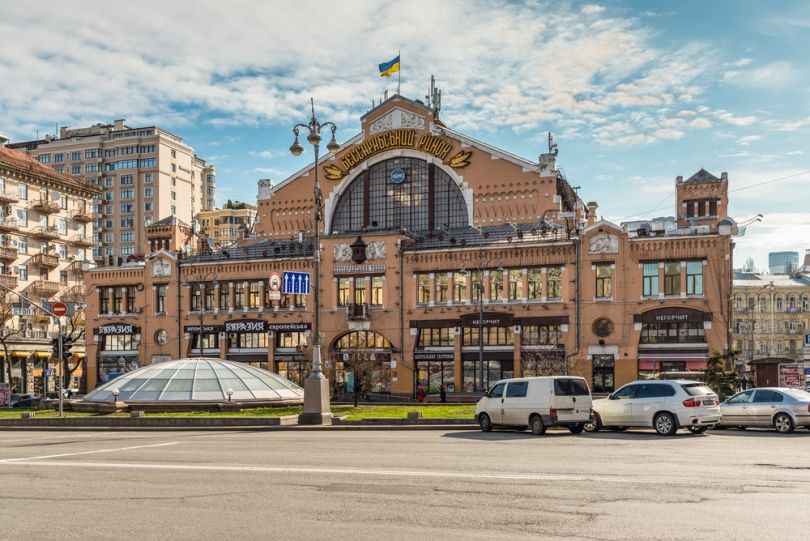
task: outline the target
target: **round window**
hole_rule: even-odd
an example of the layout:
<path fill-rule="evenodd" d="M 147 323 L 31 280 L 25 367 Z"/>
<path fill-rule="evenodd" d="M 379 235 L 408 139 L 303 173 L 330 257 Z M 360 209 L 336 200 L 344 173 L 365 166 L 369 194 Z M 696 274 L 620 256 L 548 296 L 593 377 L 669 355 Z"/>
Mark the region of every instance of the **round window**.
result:
<path fill-rule="evenodd" d="M 166 345 L 168 342 L 168 338 L 169 340 L 168 334 L 166 330 L 160 330 L 155 333 L 155 340 L 157 344 L 162 345 Z"/>
<path fill-rule="evenodd" d="M 604 318 L 600 318 L 595 321 L 593 325 L 593 330 L 594 334 L 600 337 L 606 337 L 610 335 L 614 329 L 614 324 L 608 319 Z"/>

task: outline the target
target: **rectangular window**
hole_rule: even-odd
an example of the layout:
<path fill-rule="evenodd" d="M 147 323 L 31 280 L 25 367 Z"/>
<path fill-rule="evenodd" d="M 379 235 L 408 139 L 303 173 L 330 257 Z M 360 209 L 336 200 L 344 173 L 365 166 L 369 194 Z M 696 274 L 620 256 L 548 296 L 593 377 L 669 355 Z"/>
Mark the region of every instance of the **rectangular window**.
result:
<path fill-rule="evenodd" d="M 664 283 L 665 295 L 679 295 L 681 290 L 681 274 L 680 263 L 667 262 L 664 266 Z"/>
<path fill-rule="evenodd" d="M 446 273 L 436 273 L 435 276 L 435 292 L 436 302 L 446 303 L 448 299 L 448 277 Z"/>
<path fill-rule="evenodd" d="M 562 280 L 562 267 L 551 267 L 547 268 L 546 276 L 547 284 L 547 294 L 546 296 L 548 300 L 558 300 L 562 298 L 561 292 Z"/>
<path fill-rule="evenodd" d="M 452 336 L 452 328 L 447 327 L 443 328 L 428 328 L 420 329 L 417 344 L 417 348 L 438 347 L 452 347 L 453 343 Z"/>
<path fill-rule="evenodd" d="M 71 168 L 71 174 L 78 175 L 76 174 L 81 174 L 82 170 L 81 165 L 72 165 Z"/>
<path fill-rule="evenodd" d="M 509 282 L 508 286 L 509 294 L 509 300 L 518 300 L 524 298 L 523 291 L 523 280 L 522 278 L 523 274 L 521 269 L 513 269 L 508 271 L 508 278 Z"/>
<path fill-rule="evenodd" d="M 123 213 L 130 213 L 134 212 L 134 205 L 131 203 L 121 203 L 120 208 L 120 212 Z"/>
<path fill-rule="evenodd" d="M 355 288 L 354 292 L 355 294 L 354 303 L 359 305 L 362 304 L 367 304 L 367 294 L 366 289 L 369 282 L 369 277 L 355 277 L 354 280 L 355 284 Z"/>
<path fill-rule="evenodd" d="M 527 278 L 528 280 L 528 286 L 527 299 L 542 299 L 542 270 L 538 268 L 533 268 L 528 270 Z"/>
<path fill-rule="evenodd" d="M 383 306 L 383 288 L 384 278 L 381 276 L 372 277 L 371 294 L 371 306 Z"/>
<path fill-rule="evenodd" d="M 134 241 L 134 232 L 130 231 L 126 232 L 122 232 L 120 236 L 121 236 L 121 241 L 124 242 L 130 242 Z"/>
<path fill-rule="evenodd" d="M 59 244 L 58 247 L 58 251 L 60 259 L 66 260 L 68 257 L 68 246 L 64 244 Z"/>
<path fill-rule="evenodd" d="M 112 187 L 114 182 L 112 177 L 105 177 L 104 180 L 104 186 L 107 187 Z"/>
<path fill-rule="evenodd" d="M 58 222 L 58 231 L 60 235 L 66 235 L 68 227 L 67 226 L 67 219 L 63 218 L 60 218 Z"/>
<path fill-rule="evenodd" d="M 71 152 L 71 160 L 76 161 L 80 160 L 82 159 L 82 155 L 81 151 L 75 151 Z"/>
<path fill-rule="evenodd" d="M 259 282 L 254 281 L 249 283 L 248 300 L 248 305 L 249 309 L 258 309 L 261 305 L 260 286 Z"/>
<path fill-rule="evenodd" d="M 28 198 L 28 185 L 25 183 L 19 183 L 18 188 L 18 198 L 23 200 L 27 200 Z"/>
<path fill-rule="evenodd" d="M 99 172 L 100 168 L 98 163 L 88 163 L 90 164 L 85 164 L 85 173 L 88 173 Z"/>
<path fill-rule="evenodd" d="M 596 298 L 608 298 L 612 296 L 612 264 L 600 264 L 596 266 Z"/>
<path fill-rule="evenodd" d="M 152 212 L 153 210 L 153 203 L 151 202 L 145 202 L 144 205 L 144 211 L 147 212 Z"/>
<path fill-rule="evenodd" d="M 120 184 L 123 185 L 133 185 L 134 183 L 134 176 L 130 174 L 131 175 L 122 175 L 120 178 Z"/>
<path fill-rule="evenodd" d="M 122 313 L 123 305 L 123 300 L 124 296 L 123 293 L 122 288 L 118 287 L 113 288 L 113 308 L 112 312 L 116 314 Z"/>
<path fill-rule="evenodd" d="M 64 154 L 62 153 L 58 153 L 54 154 L 54 162 L 59 163 L 63 163 L 64 161 Z"/>
<path fill-rule="evenodd" d="M 504 271 L 500 270 L 494 270 L 490 272 L 490 300 L 503 300 L 504 276 Z"/>
<path fill-rule="evenodd" d="M 658 296 L 659 292 L 659 263 L 645 263 L 643 266 L 643 296 L 647 297 L 654 296 Z"/>
<path fill-rule="evenodd" d="M 455 272 L 457 273 L 453 273 L 453 296 L 452 300 L 455 302 L 465 302 L 467 299 L 467 274 L 466 273 Z"/>
<path fill-rule="evenodd" d="M 18 225 L 22 227 L 27 227 L 28 225 L 28 219 L 27 210 L 23 209 L 17 209 L 17 217 Z"/>
<path fill-rule="evenodd" d="M 27 237 L 19 237 L 18 240 L 18 249 L 19 253 L 26 254 L 28 251 L 28 241 Z"/>
<path fill-rule="evenodd" d="M 134 245 L 126 245 L 121 247 L 121 254 L 124 255 L 133 255 L 135 252 Z"/>
<path fill-rule="evenodd" d="M 710 200 L 709 203 L 709 215 L 715 217 L 718 215 L 718 201 L 716 200 Z"/>
<path fill-rule="evenodd" d="M 276 348 L 305 348 L 308 344 L 306 332 L 296 331 L 278 331 L 276 339 Z"/>
<path fill-rule="evenodd" d="M 703 261 L 691 261 L 686 263 L 687 295 L 703 295 Z"/>
<path fill-rule="evenodd" d="M 153 195 L 153 188 L 151 187 L 146 187 L 144 190 L 144 196 L 147 197 L 152 197 Z"/>
<path fill-rule="evenodd" d="M 219 305 L 219 309 L 229 309 L 229 287 L 225 284 L 220 284 Z"/>
<path fill-rule="evenodd" d="M 51 163 L 51 154 L 43 154 L 38 157 L 39 162 L 44 164 L 48 164 Z"/>
<path fill-rule="evenodd" d="M 151 173 L 145 173 L 144 176 L 144 183 L 152 183 L 153 181 L 153 174 Z"/>
<path fill-rule="evenodd" d="M 170 194 L 170 196 L 172 200 L 176 200 L 176 192 L 174 191 L 173 190 Z"/>
<path fill-rule="evenodd" d="M 120 195 L 121 199 L 133 199 L 134 197 L 134 190 L 132 189 L 121 189 L 120 191 Z"/>
<path fill-rule="evenodd" d="M 97 149 L 89 149 L 85 151 L 85 159 L 98 158 L 99 156 L 99 150 Z"/>
<path fill-rule="evenodd" d="M 151 167 L 155 167 L 157 163 L 157 162 L 156 158 L 151 158 L 147 159 L 141 159 L 140 162 L 140 167 L 144 168 Z"/>
<path fill-rule="evenodd" d="M 424 273 L 422 274 L 417 274 L 417 303 L 422 304 L 428 304 L 430 301 L 430 278 L 429 274 Z"/>
<path fill-rule="evenodd" d="M 215 286 L 211 283 L 206 283 L 204 287 L 204 303 L 203 308 L 206 310 L 212 310 L 216 308 L 215 301 Z"/>
<path fill-rule="evenodd" d="M 68 283 L 68 272 L 66 271 L 60 271 L 59 277 L 60 281 L 60 285 L 67 285 Z"/>
<path fill-rule="evenodd" d="M 234 284 L 234 308 L 237 309 L 244 308 L 246 303 L 246 288 L 244 282 L 238 282 Z"/>
<path fill-rule="evenodd" d="M 126 287 L 126 313 L 134 313 L 136 306 L 136 289 L 134 286 Z"/>
<path fill-rule="evenodd" d="M 156 286 L 155 293 L 155 305 L 157 313 L 165 313 L 166 311 L 167 285 L 160 285 Z"/>

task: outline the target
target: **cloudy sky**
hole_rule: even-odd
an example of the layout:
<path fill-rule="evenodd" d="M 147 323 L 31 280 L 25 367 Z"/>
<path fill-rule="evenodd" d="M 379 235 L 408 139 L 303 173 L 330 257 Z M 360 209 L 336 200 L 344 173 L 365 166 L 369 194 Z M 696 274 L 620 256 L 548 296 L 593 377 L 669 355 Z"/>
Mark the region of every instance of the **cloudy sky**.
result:
<path fill-rule="evenodd" d="M 760 213 L 766 217 L 738 240 L 737 262 L 751 256 L 763 268 L 768 250 L 804 250 L 810 247 L 810 73 L 805 57 L 810 47 L 810 2 L 797 1 L 562 2 L 440 1 L 205 2 L 149 1 L 121 2 L 45 1 L 35 3 L 5 2 L 0 6 L 0 129 L 15 142 L 54 132 L 57 125 L 83 126 L 125 117 L 130 126 L 155 124 L 179 134 L 218 169 L 218 199 L 255 200 L 257 178 L 282 179 L 306 164 L 288 153 L 293 122 L 306 120 L 309 97 L 314 95 L 321 119 L 339 123 L 339 139 L 347 139 L 359 131 L 359 118 L 386 89 L 395 90 L 397 79 L 380 79 L 375 66 L 402 53 L 402 95 L 422 99 L 433 73 L 444 92 L 442 119 L 456 129 L 532 160 L 545 150 L 547 132 L 552 130 L 559 145 L 562 168 L 585 200 L 597 200 L 604 218 L 618 220 L 674 214 L 674 177 L 690 175 L 702 167 L 715 174 L 729 172 L 732 215 L 740 221 Z"/>

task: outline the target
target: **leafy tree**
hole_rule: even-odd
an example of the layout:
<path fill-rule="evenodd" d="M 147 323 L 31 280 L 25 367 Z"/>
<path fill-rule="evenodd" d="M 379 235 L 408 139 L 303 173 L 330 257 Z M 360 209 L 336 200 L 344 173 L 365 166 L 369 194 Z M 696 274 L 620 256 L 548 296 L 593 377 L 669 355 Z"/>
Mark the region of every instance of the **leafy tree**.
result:
<path fill-rule="evenodd" d="M 740 380 L 739 374 L 733 368 L 735 359 L 740 352 L 736 350 L 733 350 L 723 354 L 715 352 L 708 358 L 705 373 L 706 384 L 717 393 L 721 400 L 722 400 L 734 394 L 738 388 Z"/>
<path fill-rule="evenodd" d="M 12 383 L 12 365 L 9 351 L 9 347 L 15 338 L 21 334 L 21 329 L 13 326 L 13 317 L 12 313 L 13 301 L 9 293 L 0 295 L 0 346 L 5 354 L 0 361 L 0 382 Z"/>

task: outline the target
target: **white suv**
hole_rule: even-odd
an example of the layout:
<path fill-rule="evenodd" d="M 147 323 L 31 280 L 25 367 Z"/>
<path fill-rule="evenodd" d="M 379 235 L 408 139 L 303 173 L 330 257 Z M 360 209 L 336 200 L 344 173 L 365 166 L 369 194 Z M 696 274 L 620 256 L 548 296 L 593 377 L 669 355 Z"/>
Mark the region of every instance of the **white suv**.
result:
<path fill-rule="evenodd" d="M 593 400 L 593 417 L 584 429 L 589 432 L 595 432 L 602 428 L 653 427 L 659 435 L 673 436 L 679 428 L 686 428 L 695 434 L 700 434 L 720 422 L 721 416 L 718 395 L 702 382 L 685 380 L 643 380 L 627 384 L 604 399 Z"/>

